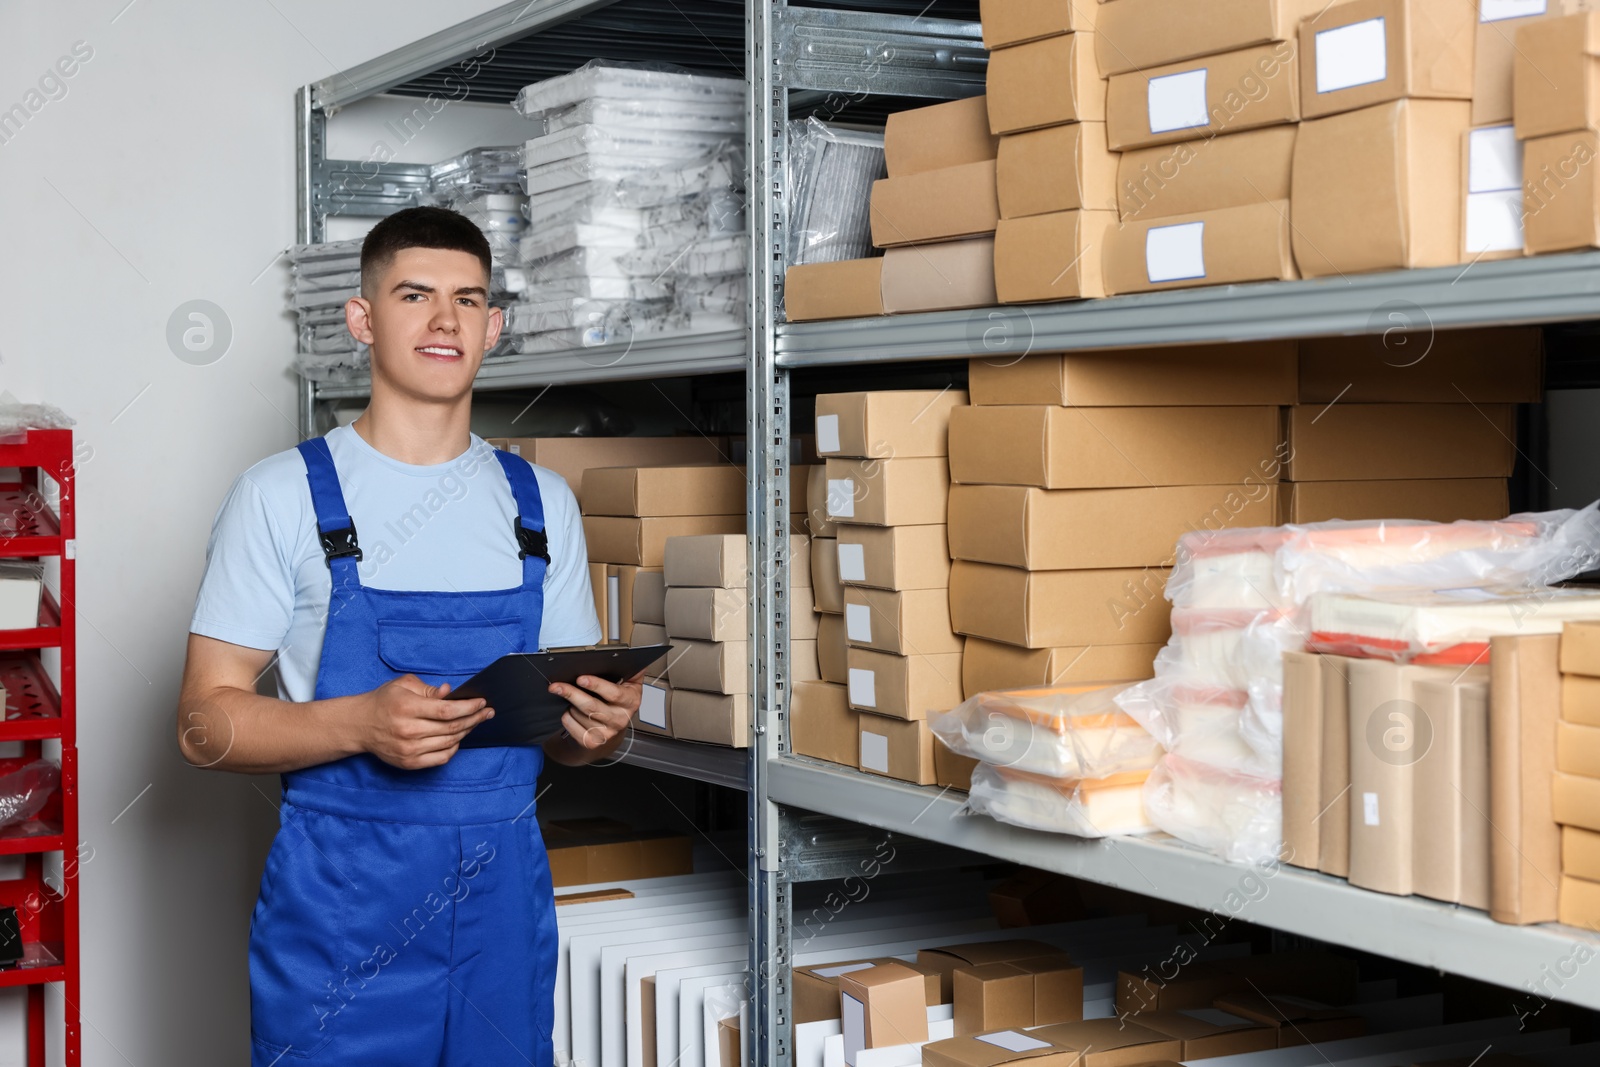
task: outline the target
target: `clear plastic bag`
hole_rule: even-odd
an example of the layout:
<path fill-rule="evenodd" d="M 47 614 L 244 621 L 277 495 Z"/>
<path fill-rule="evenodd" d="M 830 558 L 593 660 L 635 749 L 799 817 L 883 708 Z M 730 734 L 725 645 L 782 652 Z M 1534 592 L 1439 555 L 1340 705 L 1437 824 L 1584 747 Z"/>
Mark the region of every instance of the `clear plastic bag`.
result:
<path fill-rule="evenodd" d="M 1158 655 L 1156 677 L 1179 677 L 1185 684 L 1244 689 L 1255 679 L 1272 679 L 1281 684 L 1281 658 L 1283 651 L 1299 651 L 1305 644 L 1304 631 L 1292 616 L 1276 610 L 1173 608 L 1171 617 L 1172 637 Z"/>
<path fill-rule="evenodd" d="M 1145 833 L 1154 828 L 1144 811 L 1144 789 L 1149 770 L 1133 771 L 1097 780 L 1052 778 L 980 763 L 973 771 L 966 809 L 1002 822 L 1038 830 L 1091 838 Z"/>
<path fill-rule="evenodd" d="M 1424 664 L 1473 664 L 1487 661 L 1491 636 L 1560 633 L 1567 620 L 1600 618 L 1600 589 L 1589 587 L 1554 587 L 1541 589 L 1463 589 L 1417 592 L 1390 592 L 1372 596 L 1338 593 L 1316 594 L 1309 600 L 1310 646 L 1315 651 Z"/>
<path fill-rule="evenodd" d="M 872 183 L 886 176 L 883 133 L 842 128 L 813 118 L 790 123 L 790 150 L 787 167 L 790 180 L 789 265 L 830 262 L 872 255 L 869 206 Z"/>
<path fill-rule="evenodd" d="M 35 760 L 15 770 L 0 776 L 0 828 L 27 821 L 42 811 L 51 794 L 55 792 L 61 782 L 58 764 L 48 760 Z"/>
<path fill-rule="evenodd" d="M 525 86 L 514 101 L 514 107 L 526 118 L 541 118 L 548 112 L 565 108 L 586 100 L 618 100 L 661 107 L 671 104 L 711 105 L 728 104 L 744 107 L 746 92 L 743 80 L 691 73 L 683 68 L 657 63 L 635 63 L 595 59 L 567 74 Z"/>
<path fill-rule="evenodd" d="M 1144 787 L 1145 810 L 1152 824 L 1174 837 L 1209 850 L 1232 862 L 1257 864 L 1278 860 L 1282 847 L 1281 781 L 1221 768 L 1170 753 L 1151 771 Z"/>
<path fill-rule="evenodd" d="M 978 694 L 929 722 L 933 733 L 955 753 L 993 765 L 1060 779 L 1097 778 L 1152 767 L 1162 752 L 1156 738 L 1115 704 L 1125 685 L 1108 686 L 1048 686 Z"/>

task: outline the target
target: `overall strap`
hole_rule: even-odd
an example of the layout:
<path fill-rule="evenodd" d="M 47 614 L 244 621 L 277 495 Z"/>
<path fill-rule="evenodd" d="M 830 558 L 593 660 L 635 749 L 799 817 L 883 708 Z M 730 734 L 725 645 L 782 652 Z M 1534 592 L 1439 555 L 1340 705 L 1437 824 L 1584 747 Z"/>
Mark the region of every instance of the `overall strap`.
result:
<path fill-rule="evenodd" d="M 349 515 L 326 438 L 318 437 L 301 442 L 297 447 L 306 465 L 308 481 L 318 528 L 320 545 L 337 585 L 359 585 L 356 563 L 363 558 L 353 521 Z"/>
<path fill-rule="evenodd" d="M 519 456 L 497 448 L 494 453 L 507 478 L 519 513 L 514 524 L 514 532 L 519 551 L 519 558 L 524 560 L 525 568 L 532 566 L 527 561 L 532 558 L 542 559 L 547 566 L 551 561 L 548 546 L 542 497 L 536 476 L 530 464 Z"/>

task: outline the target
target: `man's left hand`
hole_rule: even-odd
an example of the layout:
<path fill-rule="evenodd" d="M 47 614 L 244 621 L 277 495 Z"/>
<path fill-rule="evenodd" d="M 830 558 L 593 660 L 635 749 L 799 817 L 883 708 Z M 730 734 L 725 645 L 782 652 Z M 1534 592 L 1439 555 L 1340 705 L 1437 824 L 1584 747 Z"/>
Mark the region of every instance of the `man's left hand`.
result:
<path fill-rule="evenodd" d="M 640 705 L 642 686 L 638 678 L 617 684 L 590 675 L 578 678 L 576 686 L 557 682 L 548 691 L 565 699 L 571 706 L 562 719 L 567 734 L 546 745 L 546 752 L 560 762 L 572 765 L 589 763 L 605 756 L 614 748 Z"/>

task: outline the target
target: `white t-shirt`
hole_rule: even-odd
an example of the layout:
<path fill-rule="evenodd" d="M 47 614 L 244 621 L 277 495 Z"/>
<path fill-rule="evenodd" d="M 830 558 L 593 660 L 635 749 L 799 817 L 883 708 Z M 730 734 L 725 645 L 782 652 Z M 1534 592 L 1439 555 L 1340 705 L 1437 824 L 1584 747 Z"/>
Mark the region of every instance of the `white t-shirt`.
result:
<path fill-rule="evenodd" d="M 445 464 L 417 466 L 403 463 L 378 452 L 352 429 L 341 426 L 326 437 L 364 557 L 358 566 L 362 584 L 385 589 L 455 591 L 500 589 L 521 585 L 523 568 L 511 529 L 518 509 L 493 448 L 474 434 L 467 452 Z M 294 448 L 271 456 L 247 470 L 232 486 L 214 523 L 190 631 L 249 648 L 277 651 L 280 697 L 299 702 L 313 700 L 331 588 L 331 575 L 317 538 L 315 515 L 302 456 Z M 541 646 L 551 647 L 595 645 L 602 637 L 592 597 L 581 518 L 575 496 L 561 476 L 531 463 L 540 487 L 551 563 L 545 577 Z"/>

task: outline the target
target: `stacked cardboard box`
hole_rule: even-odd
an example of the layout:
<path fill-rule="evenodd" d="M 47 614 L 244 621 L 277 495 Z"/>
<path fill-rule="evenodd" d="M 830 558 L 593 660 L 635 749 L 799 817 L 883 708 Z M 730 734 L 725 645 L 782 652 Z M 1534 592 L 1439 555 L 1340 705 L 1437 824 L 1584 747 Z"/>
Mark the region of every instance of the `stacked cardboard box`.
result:
<path fill-rule="evenodd" d="M 1600 931 L 1600 622 L 1567 623 L 1560 641 L 1561 694 L 1560 720 L 1556 725 L 1553 816 L 1561 828 L 1559 919 L 1565 924 Z"/>
<path fill-rule="evenodd" d="M 810 467 L 806 492 L 808 528 L 811 532 L 810 563 L 815 609 L 817 678 L 793 685 L 789 718 L 791 750 L 797 754 L 852 767 L 858 764 L 859 735 L 858 714 L 849 706 L 847 694 L 848 668 L 844 620 L 844 588 L 838 573 L 838 527 L 827 515 L 827 481 L 825 464 Z"/>
<path fill-rule="evenodd" d="M 1318 9 L 1302 0 L 1250 0 L 1213 13 L 1173 0 L 1136 0 L 1132 7 L 1108 9 L 1101 17 L 1100 58 L 1109 79 L 1106 110 L 1109 148 L 1122 152 L 1117 179 L 1120 226 L 1110 234 L 1103 254 L 1107 290 L 1115 293 L 1296 277 L 1289 225 L 1290 172 L 1301 108 L 1300 63 L 1294 39 L 1299 18 Z"/>
<path fill-rule="evenodd" d="M 946 505 L 949 492 L 948 439 L 950 412 L 967 402 L 964 391 L 942 390 L 826 394 L 816 398 L 817 453 L 826 458 L 827 512 L 836 529 L 837 572 L 842 582 L 848 704 L 867 714 L 859 720 L 859 768 L 921 784 L 935 783 L 934 744 L 926 716 L 952 707 L 961 700 L 961 639 L 951 629 L 949 617 L 949 553 L 946 547 Z"/>
<path fill-rule="evenodd" d="M 1527 252 L 1536 253 L 1600 246 L 1600 196 L 1591 165 L 1600 151 L 1600 54 L 1600 13 L 1589 11 L 1562 17 L 1530 20 L 1517 30 L 1514 75 L 1514 135 L 1522 141 L 1523 221 Z"/>

